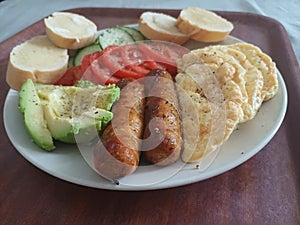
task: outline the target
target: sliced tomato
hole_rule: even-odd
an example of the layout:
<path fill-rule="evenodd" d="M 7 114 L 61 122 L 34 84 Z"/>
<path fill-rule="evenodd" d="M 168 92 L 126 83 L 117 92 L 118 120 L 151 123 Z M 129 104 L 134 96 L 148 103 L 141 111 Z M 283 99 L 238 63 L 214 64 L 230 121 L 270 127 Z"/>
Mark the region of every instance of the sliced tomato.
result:
<path fill-rule="evenodd" d="M 189 50 L 179 45 L 173 44 L 166 42 L 160 42 L 156 41 L 154 42 L 140 43 L 139 46 L 142 52 L 157 63 L 161 65 L 167 69 L 171 74 L 175 75 L 177 72 L 177 66 L 176 61 L 181 58 L 185 54 L 189 52 Z"/>
<path fill-rule="evenodd" d="M 110 70 L 114 77 L 115 76 L 121 78 L 131 78 L 136 79 L 140 78 L 144 76 L 144 74 L 139 73 L 130 68 L 126 68 L 126 63 L 122 57 L 123 46 L 109 46 L 103 50 L 104 52 L 102 57 L 101 57 L 105 66 Z"/>
<path fill-rule="evenodd" d="M 102 71 L 98 71 L 95 73 L 93 66 L 90 66 L 85 72 L 82 78 L 84 80 L 88 80 L 95 84 L 96 85 L 101 85 L 116 84 L 120 79 L 116 77 L 107 75 L 106 73 Z"/>
<path fill-rule="evenodd" d="M 103 51 L 99 51 L 92 53 L 90 56 L 90 63 L 91 63 L 95 60 L 96 60 L 101 56 L 103 55 Z"/>
<path fill-rule="evenodd" d="M 134 71 L 140 74 L 141 78 L 142 77 L 148 74 L 150 71 L 146 66 L 145 68 L 144 63 L 146 59 L 146 57 L 137 45 L 130 44 L 132 45 L 128 45 L 122 46 L 121 56 L 126 68 L 130 70 Z"/>
<path fill-rule="evenodd" d="M 151 70 L 158 69 L 165 69 L 163 66 L 155 62 L 150 56 L 146 54 L 141 50 L 137 44 L 133 45 L 129 45 L 123 46 L 121 47 L 123 48 L 121 52 L 122 58 L 127 68 L 131 70 L 139 73 L 141 77 L 146 76 Z"/>
<path fill-rule="evenodd" d="M 158 69 L 164 70 L 165 68 L 161 65 L 150 59 L 148 59 L 143 62 L 143 66 L 151 71 L 151 70 Z"/>
<path fill-rule="evenodd" d="M 71 86 L 75 84 L 76 84 L 77 81 L 81 79 L 83 74 L 81 70 L 81 66 L 73 66 L 75 67 L 70 67 L 60 79 L 56 82 L 54 83 L 57 85 Z"/>
<path fill-rule="evenodd" d="M 83 57 L 81 67 L 83 74 L 83 75 L 82 79 L 91 81 L 95 84 L 99 84 L 104 85 L 109 84 L 116 83 L 120 80 L 116 78 L 111 76 L 111 73 L 102 62 L 103 58 L 99 58 L 103 55 L 103 51 L 98 51 L 87 55 Z"/>
<path fill-rule="evenodd" d="M 120 46 L 109 46 L 103 50 L 103 54 L 101 58 L 101 63 L 103 62 L 105 66 L 109 69 L 114 73 L 119 70 L 125 67 L 122 61 L 121 56 Z"/>
<path fill-rule="evenodd" d="M 93 82 L 97 84 L 107 85 L 108 84 L 113 84 L 117 83 L 120 79 L 114 76 L 113 75 L 111 71 L 105 66 L 100 56 L 97 60 L 94 60 L 91 64 L 90 68 L 84 73 L 84 77 L 85 79 L 94 80 Z"/>
<path fill-rule="evenodd" d="M 82 73 L 84 73 L 90 65 L 90 60 L 91 54 L 87 54 L 89 55 L 85 55 L 82 59 L 81 63 L 81 67 Z"/>
<path fill-rule="evenodd" d="M 105 83 L 100 82 L 98 78 L 93 72 L 91 66 L 89 66 L 85 71 L 83 74 L 82 79 L 83 80 L 87 80 L 95 84 L 96 85 L 100 84 L 102 85 Z"/>
<path fill-rule="evenodd" d="M 114 73 L 114 76 L 121 78 L 130 78 L 137 79 L 141 78 L 145 76 L 144 73 L 139 73 L 135 71 L 126 69 L 121 69 L 119 70 Z"/>
<path fill-rule="evenodd" d="M 103 53 L 102 51 L 96 51 L 98 52 L 94 52 L 90 54 L 86 55 L 82 58 L 81 67 L 83 73 L 84 73 L 94 60 L 95 60 L 100 57 Z"/>
<path fill-rule="evenodd" d="M 181 46 L 164 42 L 146 42 L 148 43 L 143 43 L 119 46 L 109 46 L 102 51 L 98 51 L 90 54 L 83 57 L 81 66 L 69 69 L 66 74 L 57 83 L 64 85 L 74 85 L 78 80 L 82 79 L 89 80 L 94 83 L 104 85 L 106 84 L 117 83 L 120 79 L 125 78 L 139 79 L 147 75 L 151 70 L 158 69 L 165 69 L 173 75 L 177 73 L 177 68 L 176 61 L 189 51 L 189 50 Z"/>

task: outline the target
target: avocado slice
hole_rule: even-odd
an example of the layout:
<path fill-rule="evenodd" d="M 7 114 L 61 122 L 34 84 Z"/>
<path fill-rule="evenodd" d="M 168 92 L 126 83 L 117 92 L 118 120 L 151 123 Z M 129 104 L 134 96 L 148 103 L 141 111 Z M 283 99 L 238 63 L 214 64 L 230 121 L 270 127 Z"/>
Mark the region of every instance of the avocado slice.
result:
<path fill-rule="evenodd" d="M 47 121 L 48 128 L 50 131 L 54 139 L 67 143 L 87 142 L 95 138 L 98 134 L 108 123 L 112 119 L 113 115 L 110 111 L 112 104 L 119 98 L 120 90 L 116 85 L 106 86 L 87 86 L 83 87 L 73 86 L 65 86 L 45 85 L 37 84 L 38 94 L 42 102 L 44 114 Z"/>
<path fill-rule="evenodd" d="M 91 104 L 93 103 L 92 98 L 88 90 L 81 90 L 74 87 L 67 87 L 69 88 L 55 89 L 52 93 L 48 95 L 48 103 L 43 105 L 44 112 L 48 127 L 54 139 L 67 143 L 74 143 L 78 142 L 89 141 L 96 137 L 101 129 L 104 128 L 103 124 L 107 124 L 112 118 L 113 114 L 109 111 L 97 107 Z"/>
<path fill-rule="evenodd" d="M 30 79 L 23 84 L 20 94 L 20 108 L 23 113 L 26 126 L 30 134 L 36 143 L 42 148 L 48 150 L 53 150 L 55 147 L 53 143 L 53 139 L 66 143 L 87 142 L 95 138 L 98 134 L 109 122 L 114 115 L 110 111 L 112 104 L 120 97 L 120 89 L 116 85 L 98 86 L 85 83 L 83 86 L 64 86 L 33 83 Z"/>
<path fill-rule="evenodd" d="M 46 101 L 47 102 L 49 98 L 48 95 L 57 89 L 63 89 L 70 88 L 76 90 L 84 89 L 86 92 L 90 94 L 97 95 L 96 101 L 95 103 L 97 107 L 106 110 L 110 110 L 112 106 L 113 103 L 119 98 L 120 94 L 120 88 L 113 84 L 108 85 L 104 86 L 99 85 L 95 86 L 95 85 L 89 82 L 85 81 L 78 81 L 78 83 L 74 86 L 65 86 L 46 84 L 35 83 L 35 87 L 37 90 L 38 94 L 42 101 Z"/>
<path fill-rule="evenodd" d="M 32 138 L 35 143 L 42 148 L 49 151 L 55 149 L 51 133 L 47 127 L 47 122 L 44 117 L 43 108 L 40 99 L 36 90 L 34 84 L 31 79 L 24 82 L 20 91 L 19 98 L 19 107 L 24 117 L 25 126 Z"/>

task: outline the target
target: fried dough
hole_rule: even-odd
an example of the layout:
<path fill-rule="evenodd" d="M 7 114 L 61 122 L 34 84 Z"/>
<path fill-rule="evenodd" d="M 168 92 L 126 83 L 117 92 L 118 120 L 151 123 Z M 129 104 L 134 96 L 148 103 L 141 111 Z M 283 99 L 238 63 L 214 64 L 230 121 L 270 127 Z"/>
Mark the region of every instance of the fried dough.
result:
<path fill-rule="evenodd" d="M 223 45 L 217 45 L 206 47 L 196 51 L 207 52 L 205 53 L 215 54 L 222 58 L 225 61 L 231 64 L 235 67 L 238 65 L 242 67 L 245 73 L 240 73 L 237 79 L 233 80 L 238 84 L 241 89 L 243 93 L 247 98 L 243 100 L 242 106 L 244 114 L 243 119 L 239 122 L 245 122 L 249 120 L 253 119 L 261 105 L 263 100 L 262 92 L 263 84 L 264 84 L 262 72 L 253 65 L 251 64 L 246 55 L 242 52 L 229 46 Z"/>
<path fill-rule="evenodd" d="M 187 162 L 194 162 L 198 161 L 221 145 L 228 139 L 239 123 L 242 123 L 253 119 L 264 101 L 271 99 L 278 90 L 278 82 L 275 68 L 275 64 L 270 57 L 254 45 L 243 43 L 228 45 L 216 45 L 194 50 L 184 56 L 177 64 L 179 72 L 175 78 L 182 112 L 182 120 L 184 144 L 182 159 Z M 217 92 L 221 92 L 222 98 L 214 96 L 213 92 Z M 216 104 L 216 98 L 220 104 Z M 225 111 L 219 110 L 223 107 Z M 195 67 L 193 71 L 189 69 Z M 210 80 L 209 75 L 213 77 Z"/>
<path fill-rule="evenodd" d="M 238 85 L 230 79 L 220 82 L 216 77 L 223 78 L 222 76 L 214 76 L 213 73 L 218 74 L 221 70 L 218 71 L 218 66 L 212 63 L 208 64 L 202 62 L 198 55 L 191 52 L 183 57 L 178 63 L 178 67 L 180 72 L 176 77 L 177 89 L 182 110 L 182 122 L 184 138 L 184 150 L 182 155 L 182 159 L 187 162 L 194 162 L 199 160 L 204 156 L 208 154 L 224 143 L 233 131 L 243 116 L 243 112 L 241 105 L 243 96 Z M 228 72 L 225 75 L 231 78 L 234 71 L 232 68 L 225 69 L 230 65 L 226 64 L 224 70 Z"/>
<path fill-rule="evenodd" d="M 262 92 L 263 100 L 266 101 L 271 99 L 277 93 L 278 89 L 278 81 L 277 77 L 275 64 L 272 60 L 270 56 L 261 51 L 261 49 L 251 44 L 245 43 L 238 43 L 231 45 L 228 47 L 235 49 L 236 49 L 244 53 L 251 64 L 257 68 L 261 72 L 263 76 L 263 80 L 264 84 L 263 85 Z"/>

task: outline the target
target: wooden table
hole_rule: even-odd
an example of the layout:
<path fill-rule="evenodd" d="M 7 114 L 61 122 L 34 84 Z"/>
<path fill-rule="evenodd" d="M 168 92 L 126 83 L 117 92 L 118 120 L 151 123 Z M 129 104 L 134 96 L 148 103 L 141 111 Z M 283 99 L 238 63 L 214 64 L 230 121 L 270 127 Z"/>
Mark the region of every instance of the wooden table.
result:
<path fill-rule="evenodd" d="M 226 224 L 230 225 L 239 224 L 282 224 L 287 225 L 300 224 L 299 205 L 300 155 L 299 133 L 300 129 L 300 71 L 286 32 L 282 25 L 272 19 L 248 13 L 218 12 L 234 23 L 235 27 L 232 35 L 259 46 L 273 58 L 285 80 L 289 96 L 289 102 L 287 114 L 281 127 L 271 142 L 252 158 L 236 168 L 215 177 L 196 183 L 179 187 L 159 190 L 129 192 L 125 191 L 113 191 L 97 189 L 75 185 L 52 176 L 40 170 L 28 162 L 15 150 L 6 134 L 3 121 L 3 113 L 1 109 L 0 132 L 0 225 L 13 224 L 66 224 L 175 224 Z M 142 10 L 138 9 L 118 9 L 86 8 L 72 10 L 87 16 L 97 23 L 99 28 L 120 24 L 135 23 Z M 9 88 L 5 81 L 5 73 L 10 50 L 17 44 L 35 35 L 43 32 L 41 20 L 35 24 L 0 44 L 0 70 L 2 75 L 0 79 L 0 105 L 3 110 L 5 99 Z M 179 14 L 177 10 L 161 10 L 175 16 Z"/>

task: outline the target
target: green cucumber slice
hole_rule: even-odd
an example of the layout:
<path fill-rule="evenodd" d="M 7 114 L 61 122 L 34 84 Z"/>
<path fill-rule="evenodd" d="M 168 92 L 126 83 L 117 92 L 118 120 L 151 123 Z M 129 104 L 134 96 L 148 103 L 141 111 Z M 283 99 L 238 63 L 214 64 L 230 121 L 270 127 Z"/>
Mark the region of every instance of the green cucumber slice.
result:
<path fill-rule="evenodd" d="M 115 45 L 121 45 L 133 43 L 134 41 L 133 37 L 127 32 L 124 30 L 120 29 L 117 27 L 112 27 L 101 31 L 98 37 L 99 43 L 99 44 L 103 50 L 105 48 L 108 46 Z"/>
<path fill-rule="evenodd" d="M 102 50 L 99 44 L 94 44 L 90 45 L 79 50 L 78 51 L 74 58 L 74 63 L 73 61 L 74 66 L 77 66 L 81 64 L 82 60 L 82 59 L 85 55 L 90 54 L 97 51 L 101 51 Z"/>
<path fill-rule="evenodd" d="M 123 30 L 127 32 L 131 35 L 135 42 L 136 41 L 142 41 L 146 39 L 140 31 L 132 27 L 120 26 L 122 27 L 118 27 L 118 28 Z"/>

